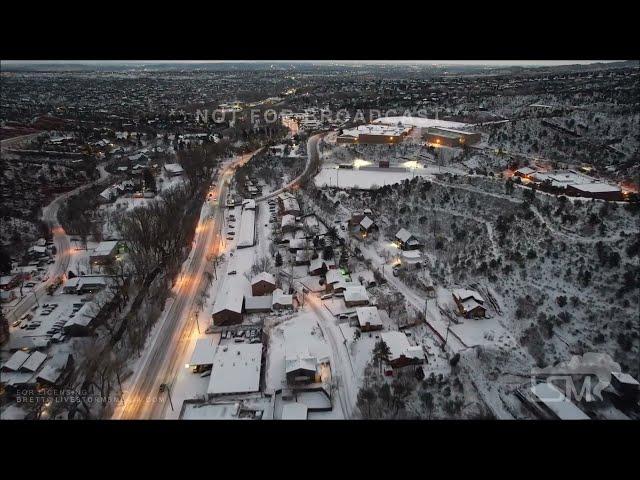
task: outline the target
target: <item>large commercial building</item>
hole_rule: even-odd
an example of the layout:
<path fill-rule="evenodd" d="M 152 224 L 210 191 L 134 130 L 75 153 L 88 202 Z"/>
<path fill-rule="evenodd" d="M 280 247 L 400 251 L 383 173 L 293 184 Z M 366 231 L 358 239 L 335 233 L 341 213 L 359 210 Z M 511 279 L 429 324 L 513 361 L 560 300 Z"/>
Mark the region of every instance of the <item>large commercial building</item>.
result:
<path fill-rule="evenodd" d="M 461 147 L 465 145 L 472 145 L 480 142 L 481 138 L 480 133 L 476 133 L 446 128 L 428 128 L 424 136 L 427 143 L 451 147 Z"/>
<path fill-rule="evenodd" d="M 400 125 L 396 126 L 370 124 L 372 125 L 362 125 L 350 130 L 344 130 L 342 134 L 338 136 L 336 140 L 338 144 L 396 144 L 402 142 L 412 128 Z"/>

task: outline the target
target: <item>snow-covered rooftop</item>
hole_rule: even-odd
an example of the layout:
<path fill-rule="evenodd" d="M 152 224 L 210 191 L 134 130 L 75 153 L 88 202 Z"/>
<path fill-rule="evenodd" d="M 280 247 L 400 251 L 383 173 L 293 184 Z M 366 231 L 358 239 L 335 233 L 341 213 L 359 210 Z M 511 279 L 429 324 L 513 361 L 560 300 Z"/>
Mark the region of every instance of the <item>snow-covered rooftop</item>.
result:
<path fill-rule="evenodd" d="M 547 383 L 539 383 L 531 387 L 531 392 L 561 420 L 589 420 L 590 418 L 572 402 L 566 398 L 564 394 L 551 384 Z"/>
<path fill-rule="evenodd" d="M 408 358 L 424 358 L 424 354 L 421 347 L 412 347 L 404 333 L 397 331 L 391 331 L 381 333 L 381 339 L 388 345 L 390 352 L 389 359 L 392 361 L 399 359 L 402 355 Z"/>
<path fill-rule="evenodd" d="M 31 372 L 36 372 L 46 359 L 48 357 L 45 353 L 38 351 L 34 351 L 29 357 L 22 365 L 20 368 Z"/>
<path fill-rule="evenodd" d="M 183 167 L 178 163 L 168 163 L 164 165 L 165 170 L 169 173 L 176 175 L 183 173 L 184 171 Z"/>
<path fill-rule="evenodd" d="M 326 284 L 333 284 L 341 281 L 345 279 L 343 277 L 342 275 L 338 269 L 331 269 L 327 271 L 325 276 L 326 280 Z"/>
<path fill-rule="evenodd" d="M 25 352 L 21 350 L 17 350 L 4 364 L 3 369 L 11 371 L 17 371 L 26 361 L 29 357 L 29 353 Z"/>
<path fill-rule="evenodd" d="M 366 216 L 361 220 L 360 224 L 364 229 L 368 230 L 374 223 L 374 222 L 370 217 Z"/>
<path fill-rule="evenodd" d="M 244 208 L 241 215 L 240 229 L 238 237 L 238 242 L 237 246 L 240 248 L 253 246 L 255 242 L 255 209 L 248 209 Z"/>
<path fill-rule="evenodd" d="M 384 117 L 374 120 L 374 124 L 398 125 L 399 123 L 405 126 L 410 126 L 422 128 L 432 127 L 451 128 L 463 128 L 468 125 L 464 123 L 416 117 L 408 116 L 399 116 L 395 117 Z"/>
<path fill-rule="evenodd" d="M 307 415 L 308 407 L 301 403 L 295 402 L 293 403 L 288 403 L 283 406 L 281 420 L 307 420 Z"/>
<path fill-rule="evenodd" d="M 396 234 L 396 238 L 397 238 L 403 242 L 407 242 L 412 236 L 410 232 L 403 228 L 401 228 Z"/>
<path fill-rule="evenodd" d="M 283 289 L 274 289 L 272 296 L 272 306 L 293 306 L 293 296 L 289 294 L 284 294 Z"/>
<path fill-rule="evenodd" d="M 214 336 L 197 339 L 195 347 L 189 362 L 189 366 L 212 365 L 219 340 L 219 336 Z"/>
<path fill-rule="evenodd" d="M 345 302 L 351 302 L 368 301 L 369 299 L 368 294 L 364 286 L 360 285 L 356 285 L 354 286 L 350 286 L 345 289 L 344 294 L 344 298 Z"/>
<path fill-rule="evenodd" d="M 255 392 L 259 390 L 262 350 L 262 344 L 230 344 L 219 347 L 214 357 L 210 382 L 207 391 L 208 395 L 217 395 Z"/>
<path fill-rule="evenodd" d="M 477 292 L 473 290 L 465 289 L 459 288 L 461 289 L 455 289 L 452 293 L 458 300 L 462 302 L 468 299 L 474 299 L 480 303 L 484 303 L 484 300 L 481 295 Z"/>
<path fill-rule="evenodd" d="M 117 246 L 119 242 L 116 240 L 111 241 L 104 241 L 100 242 L 91 255 L 108 255 L 112 253 L 112 252 Z"/>
<path fill-rule="evenodd" d="M 356 312 L 358 320 L 358 322 L 361 327 L 368 326 L 375 326 L 382 325 L 382 321 L 379 314 L 377 307 L 373 306 L 366 307 L 360 307 L 356 308 Z"/>
<path fill-rule="evenodd" d="M 251 282 L 252 286 L 262 281 L 275 285 L 276 281 L 275 277 L 271 274 L 263 271 L 258 274 L 252 278 Z"/>
<path fill-rule="evenodd" d="M 214 305 L 212 315 L 225 310 L 241 313 L 244 297 L 246 295 L 250 295 L 250 286 L 248 280 L 241 275 L 234 275 L 226 278 L 223 286 L 219 290 Z"/>

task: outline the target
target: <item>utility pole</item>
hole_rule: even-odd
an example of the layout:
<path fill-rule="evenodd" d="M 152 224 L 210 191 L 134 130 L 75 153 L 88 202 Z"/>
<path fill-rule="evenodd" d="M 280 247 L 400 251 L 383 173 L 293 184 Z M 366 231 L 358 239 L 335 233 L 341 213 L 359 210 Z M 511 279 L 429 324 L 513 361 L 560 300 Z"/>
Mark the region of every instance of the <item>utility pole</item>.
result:
<path fill-rule="evenodd" d="M 163 384 L 160 385 L 160 393 L 167 392 L 167 394 L 172 411 L 174 411 L 174 407 L 173 406 L 171 397 L 170 388 L 168 384 L 163 383 Z"/>
<path fill-rule="evenodd" d="M 199 327 L 198 315 L 197 312 L 194 312 L 193 315 L 199 336 L 201 333 Z"/>

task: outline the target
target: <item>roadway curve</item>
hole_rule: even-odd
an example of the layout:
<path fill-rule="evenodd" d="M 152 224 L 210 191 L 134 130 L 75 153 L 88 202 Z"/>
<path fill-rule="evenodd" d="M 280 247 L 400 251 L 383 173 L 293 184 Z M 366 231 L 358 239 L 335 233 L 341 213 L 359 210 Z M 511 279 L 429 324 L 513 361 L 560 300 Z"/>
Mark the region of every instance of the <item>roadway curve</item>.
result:
<path fill-rule="evenodd" d="M 42 209 L 42 220 L 45 221 L 50 228 L 53 236 L 53 240 L 56 250 L 55 262 L 49 270 L 49 276 L 47 280 L 37 285 L 30 294 L 24 296 L 16 306 L 6 315 L 10 322 L 19 318 L 27 312 L 36 304 L 36 297 L 40 297 L 45 293 L 47 288 L 59 277 L 65 274 L 68 270 L 71 254 L 71 249 L 69 238 L 64 229 L 58 220 L 58 212 L 62 204 L 70 197 L 97 184 L 104 182 L 109 178 L 110 174 L 106 172 L 101 165 L 98 169 L 100 173 L 100 177 L 96 180 L 65 193 L 57 197 L 49 204 Z"/>
<path fill-rule="evenodd" d="M 128 387 L 123 391 L 123 401 L 115 410 L 112 419 L 144 419 L 163 418 L 162 413 L 166 407 L 167 399 L 166 394 L 159 394 L 161 384 L 170 384 L 180 366 L 177 362 L 184 357 L 186 349 L 189 345 L 195 324 L 189 321 L 194 302 L 204 286 L 204 271 L 209 253 L 219 254 L 221 249 L 220 229 L 216 227 L 222 224 L 227 185 L 236 167 L 246 163 L 256 152 L 242 156 L 226 166 L 221 170 L 215 190 L 218 200 L 216 204 L 211 206 L 213 213 L 202 215 L 196 230 L 195 247 L 186 263 L 174 288 L 174 299 L 164 314 L 157 332 L 139 362 Z"/>
<path fill-rule="evenodd" d="M 307 145 L 307 160 L 304 171 L 300 175 L 283 187 L 268 194 L 256 199 L 256 203 L 265 201 L 276 196 L 285 191 L 302 184 L 310 175 L 316 171 L 320 164 L 320 158 L 318 148 L 318 141 L 327 133 L 319 133 L 308 138 Z"/>

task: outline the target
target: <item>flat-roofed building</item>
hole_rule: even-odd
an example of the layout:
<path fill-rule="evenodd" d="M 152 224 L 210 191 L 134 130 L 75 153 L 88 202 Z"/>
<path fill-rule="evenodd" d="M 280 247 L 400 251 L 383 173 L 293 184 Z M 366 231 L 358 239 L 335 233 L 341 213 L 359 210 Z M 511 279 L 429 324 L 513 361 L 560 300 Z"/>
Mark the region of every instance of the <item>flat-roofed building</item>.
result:
<path fill-rule="evenodd" d="M 553 385 L 545 382 L 532 386 L 530 390 L 536 400 L 543 408 L 548 413 L 552 415 L 555 419 L 562 420 L 589 420 L 590 418 L 564 395 L 564 394 Z"/>
<path fill-rule="evenodd" d="M 367 125 L 361 125 L 353 129 L 345 130 L 337 138 L 336 143 L 341 144 L 396 144 L 401 142 L 408 134 L 411 130 L 411 127 L 400 125 L 390 125 L 371 124 Z"/>
<path fill-rule="evenodd" d="M 219 346 L 213 359 L 212 370 L 207 393 L 209 397 L 221 395 L 242 394 L 258 392 L 260 387 L 260 376 L 262 361 L 262 343 L 248 344 L 231 344 Z"/>
<path fill-rule="evenodd" d="M 425 135 L 425 139 L 427 143 L 444 146 L 453 147 L 461 147 L 465 145 L 473 145 L 481 141 L 481 137 L 480 133 L 469 132 L 446 128 L 428 128 Z"/>

